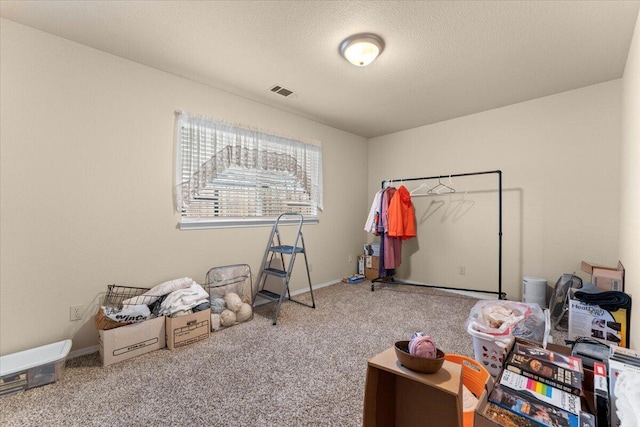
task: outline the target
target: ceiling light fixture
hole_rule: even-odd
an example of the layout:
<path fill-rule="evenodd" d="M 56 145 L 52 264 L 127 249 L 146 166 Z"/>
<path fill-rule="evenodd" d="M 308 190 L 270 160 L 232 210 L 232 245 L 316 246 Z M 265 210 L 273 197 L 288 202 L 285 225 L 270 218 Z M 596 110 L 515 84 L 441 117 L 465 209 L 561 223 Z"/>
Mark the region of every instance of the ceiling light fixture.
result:
<path fill-rule="evenodd" d="M 355 66 L 365 66 L 374 61 L 384 48 L 384 41 L 377 35 L 369 33 L 359 33 L 351 36 L 345 39 L 340 45 L 339 49 L 342 56 Z"/>

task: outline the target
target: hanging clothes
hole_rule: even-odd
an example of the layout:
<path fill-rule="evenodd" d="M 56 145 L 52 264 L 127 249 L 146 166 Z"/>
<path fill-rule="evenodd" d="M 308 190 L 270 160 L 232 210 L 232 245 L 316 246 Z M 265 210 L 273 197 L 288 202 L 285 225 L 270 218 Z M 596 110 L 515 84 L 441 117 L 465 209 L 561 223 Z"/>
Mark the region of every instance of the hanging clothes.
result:
<path fill-rule="evenodd" d="M 391 199 L 388 208 L 388 224 L 387 231 L 389 236 L 399 238 L 402 240 L 406 240 L 416 236 L 416 226 L 415 211 L 411 200 L 411 196 L 408 190 L 404 186 L 400 186 Z"/>
<path fill-rule="evenodd" d="M 367 220 L 365 224 L 364 229 L 367 233 L 371 233 L 378 236 L 378 228 L 377 230 L 379 220 L 380 212 L 381 200 L 382 194 L 384 190 L 379 190 L 375 195 L 370 210 Z"/>
<path fill-rule="evenodd" d="M 374 197 L 364 229 L 369 233 L 380 236 L 379 278 L 389 277 L 395 275 L 395 269 L 400 266 L 402 259 L 402 241 L 416 236 L 415 212 L 411 200 L 410 192 L 403 185 L 398 188 L 388 187 L 377 192 Z"/>
<path fill-rule="evenodd" d="M 397 190 L 395 187 L 387 187 L 382 194 L 380 208 L 380 219 L 378 229 L 381 239 L 379 263 L 379 277 L 387 277 L 395 275 L 395 269 L 401 264 L 401 242 L 398 238 L 393 238 L 388 235 L 388 228 L 389 224 L 388 217 L 388 210 L 390 202 Z"/>

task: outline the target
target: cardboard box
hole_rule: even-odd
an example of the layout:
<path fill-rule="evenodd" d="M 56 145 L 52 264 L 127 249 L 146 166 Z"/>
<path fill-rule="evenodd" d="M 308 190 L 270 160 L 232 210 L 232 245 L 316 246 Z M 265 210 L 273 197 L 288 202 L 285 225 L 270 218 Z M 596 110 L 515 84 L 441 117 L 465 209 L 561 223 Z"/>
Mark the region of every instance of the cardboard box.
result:
<path fill-rule="evenodd" d="M 209 338 L 211 329 L 211 311 L 209 309 L 183 316 L 175 317 L 166 317 L 166 344 L 169 349 L 173 349 L 188 345 L 204 339 Z"/>
<path fill-rule="evenodd" d="M 597 266 L 582 260 L 581 270 L 592 275 L 592 284 L 593 284 L 603 291 L 617 291 L 624 292 L 624 267 L 619 260 L 617 267 L 607 267 Z"/>
<path fill-rule="evenodd" d="M 431 425 L 441 427 L 462 427 L 462 365 L 446 361 L 438 372 L 431 374 L 424 374 L 409 370 L 400 364 L 392 347 L 370 359 L 368 363 L 363 411 L 363 427 L 385 427 L 389 426 L 402 427 Z"/>
<path fill-rule="evenodd" d="M 569 304 L 568 339 L 573 340 L 579 337 L 590 337 L 611 345 L 628 347 L 628 325 L 629 314 L 627 309 L 619 309 L 615 311 L 608 311 L 597 305 L 593 305 L 571 298 Z"/>
<path fill-rule="evenodd" d="M 364 274 L 367 280 L 371 280 L 375 279 L 379 277 L 379 256 L 365 256 L 365 272 Z"/>
<path fill-rule="evenodd" d="M 104 366 L 106 366 L 166 347 L 165 328 L 165 317 L 159 317 L 138 323 L 108 330 L 99 330 L 99 352 Z"/>

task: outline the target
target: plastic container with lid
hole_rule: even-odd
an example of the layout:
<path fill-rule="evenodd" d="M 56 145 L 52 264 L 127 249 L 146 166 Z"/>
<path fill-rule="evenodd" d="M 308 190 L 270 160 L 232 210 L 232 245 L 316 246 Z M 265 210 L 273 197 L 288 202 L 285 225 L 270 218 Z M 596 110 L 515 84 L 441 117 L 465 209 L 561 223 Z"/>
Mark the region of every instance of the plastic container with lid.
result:
<path fill-rule="evenodd" d="M 66 363 L 66 359 L 72 345 L 72 339 L 62 341 L 3 356 L 0 357 L 0 396 L 17 392 L 55 382 L 61 378 Z"/>

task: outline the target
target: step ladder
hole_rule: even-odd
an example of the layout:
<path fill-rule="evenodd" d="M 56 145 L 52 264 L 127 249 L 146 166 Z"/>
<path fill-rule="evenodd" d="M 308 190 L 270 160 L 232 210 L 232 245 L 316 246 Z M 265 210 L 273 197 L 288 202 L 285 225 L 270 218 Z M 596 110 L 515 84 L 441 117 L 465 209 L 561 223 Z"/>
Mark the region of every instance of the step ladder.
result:
<path fill-rule="evenodd" d="M 287 212 L 278 216 L 272 229 L 262 262 L 258 280 L 257 291 L 252 303 L 256 305 L 256 295 L 273 302 L 278 302 L 272 325 L 276 325 L 280 309 L 285 296 L 289 300 L 308 307 L 315 308 L 315 303 L 303 235 L 301 231 L 303 220 L 302 214 Z M 292 299 L 290 293 L 289 285 L 296 257 L 301 253 L 304 259 L 311 298 L 311 304 Z M 280 229 L 284 224 L 297 226 L 297 231 L 292 245 L 286 245 L 282 243 Z M 282 286 L 279 294 L 265 288 L 266 280 L 272 276 L 282 279 Z"/>

